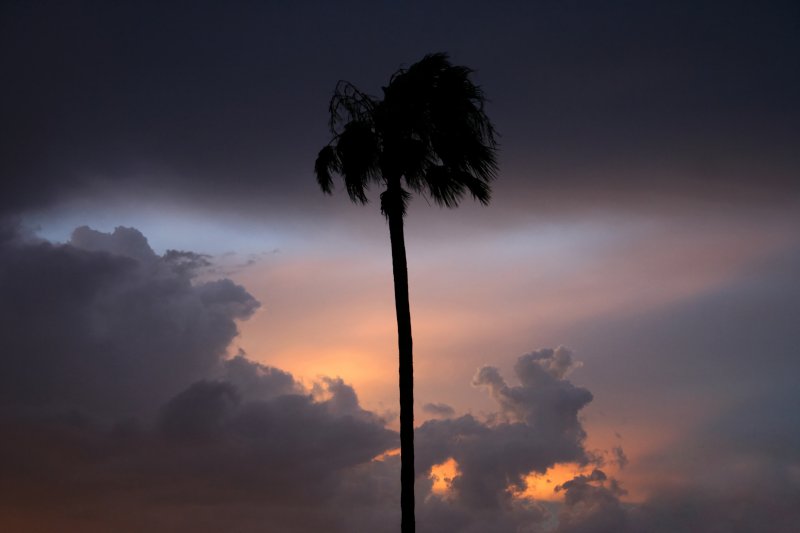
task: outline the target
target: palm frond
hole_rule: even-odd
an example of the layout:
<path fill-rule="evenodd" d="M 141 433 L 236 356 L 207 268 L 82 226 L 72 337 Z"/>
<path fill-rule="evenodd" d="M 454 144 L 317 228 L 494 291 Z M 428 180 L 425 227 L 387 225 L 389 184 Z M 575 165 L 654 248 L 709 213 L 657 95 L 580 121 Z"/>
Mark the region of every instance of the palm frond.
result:
<path fill-rule="evenodd" d="M 477 178 L 467 172 L 461 175 L 461 180 L 464 185 L 471 194 L 474 199 L 483 205 L 488 205 L 491 199 L 491 188 L 487 181 Z"/>
<path fill-rule="evenodd" d="M 327 194 L 332 194 L 333 182 L 331 172 L 340 172 L 341 168 L 340 163 L 335 150 L 331 145 L 326 145 L 319 153 L 316 159 L 314 167 L 315 174 L 319 185 L 322 191 Z"/>
<path fill-rule="evenodd" d="M 352 121 L 366 122 L 370 120 L 376 103 L 375 99 L 361 91 L 348 81 L 340 80 L 337 84 L 329 105 L 329 114 L 330 116 L 329 127 L 334 136 L 339 135 L 345 125 Z"/>
<path fill-rule="evenodd" d="M 340 163 L 339 171 L 344 178 L 346 190 L 352 201 L 360 203 L 367 203 L 366 191 L 371 181 L 379 180 L 380 174 L 378 162 L 379 154 L 378 139 L 370 124 L 363 121 L 351 121 L 345 125 L 336 142 L 336 148 L 337 158 Z"/>
<path fill-rule="evenodd" d="M 458 203 L 463 196 L 465 188 L 464 184 L 460 181 L 460 176 L 455 175 L 448 167 L 441 165 L 437 165 L 429 168 L 425 176 L 425 181 L 427 185 L 427 191 L 435 203 L 440 206 L 450 208 L 457 207 Z"/>

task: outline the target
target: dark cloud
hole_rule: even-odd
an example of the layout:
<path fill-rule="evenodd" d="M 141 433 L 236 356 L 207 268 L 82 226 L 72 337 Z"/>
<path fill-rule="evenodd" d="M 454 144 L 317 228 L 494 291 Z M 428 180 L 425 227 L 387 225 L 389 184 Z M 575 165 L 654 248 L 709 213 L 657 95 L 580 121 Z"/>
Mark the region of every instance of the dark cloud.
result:
<path fill-rule="evenodd" d="M 585 436 L 578 418 L 578 412 L 592 400 L 592 394 L 587 390 L 573 385 L 565 379 L 566 374 L 578 365 L 572 361 L 572 353 L 563 346 L 556 349 L 544 349 L 527 354 L 519 358 L 514 368 L 521 385 L 509 387 L 494 367 L 482 367 L 473 379 L 473 386 L 486 387 L 492 397 L 498 402 L 504 420 L 511 423 L 523 423 L 536 428 L 538 432 L 546 434 L 545 440 L 554 442 L 563 441 L 564 449 L 574 449 L 574 443 L 581 443 Z"/>
<path fill-rule="evenodd" d="M 436 417 L 449 418 L 455 415 L 455 410 L 450 406 L 446 404 L 442 403 L 427 403 L 422 406 L 423 411 L 428 414 Z"/>
<path fill-rule="evenodd" d="M 356 403 L 343 412 L 341 396 L 355 397 L 351 388 L 341 383 L 329 382 L 324 386 L 330 397 L 323 401 L 315 401 L 310 394 L 280 394 L 269 400 L 249 401 L 241 400 L 235 388 L 230 383 L 202 381 L 194 384 L 164 405 L 159 422 L 159 431 L 179 445 L 176 453 L 191 460 L 180 460 L 171 477 L 175 479 L 185 478 L 187 485 L 213 485 L 228 489 L 213 489 L 213 498 L 231 498 L 224 491 L 241 492 L 240 497 L 255 497 L 269 499 L 274 506 L 279 503 L 296 504 L 308 499 L 317 500 L 330 498 L 348 468 L 367 463 L 388 448 L 396 446 L 397 438 L 395 433 L 384 428 L 380 420 L 369 416 Z M 202 490 L 183 492 L 182 497 L 191 500 L 194 493 L 201 502 L 206 496 Z"/>
<path fill-rule="evenodd" d="M 0 243 L 0 295 L 0 316 L 5 327 L 0 342 L 0 351 L 7 355 L 0 377 L 0 394 L 4 405 L 14 404 L 31 409 L 74 408 L 94 415 L 115 417 L 140 415 L 151 412 L 183 387 L 216 371 L 237 330 L 235 320 L 248 318 L 260 304 L 245 289 L 228 279 L 197 283 L 192 265 L 196 258 L 173 252 L 158 257 L 152 250 L 143 235 L 133 228 L 119 228 L 107 235 L 84 227 L 76 229 L 69 244 L 60 245 L 11 238 Z"/>
<path fill-rule="evenodd" d="M 800 515 L 796 503 L 800 490 L 796 479 L 790 480 L 784 473 L 739 477 L 727 486 L 715 486 L 711 489 L 701 483 L 675 488 L 666 488 L 653 494 L 644 504 L 628 509 L 629 531 L 651 531 L 655 533 L 665 533 L 675 530 L 743 533 L 755 531 L 774 533 L 789 533 L 796 531 Z"/>
<path fill-rule="evenodd" d="M 291 374 L 276 368 L 257 364 L 247 359 L 245 353 L 240 350 L 239 354 L 224 362 L 224 379 L 235 386 L 237 391 L 246 399 L 255 401 L 267 400 L 280 395 L 301 393 L 305 390 L 297 384 Z"/>
<path fill-rule="evenodd" d="M 640 315 L 617 318 L 596 317 L 575 326 L 568 342 L 577 346 L 592 346 L 593 355 L 607 364 L 588 364 L 580 376 L 592 382 L 602 408 L 619 419 L 636 413 L 685 426 L 684 417 L 692 420 L 692 408 L 701 406 L 701 398 L 712 396 L 721 404 L 699 427 L 689 426 L 687 439 L 704 452 L 696 460 L 698 465 L 707 463 L 724 450 L 795 462 L 799 459 L 792 450 L 800 449 L 800 421 L 789 415 L 800 402 L 800 396 L 793 378 L 800 370 L 800 360 L 796 357 L 800 336 L 797 324 L 800 317 L 800 288 L 796 274 L 800 268 L 800 247 L 795 243 L 743 269 L 739 275 L 701 293 Z M 651 399 L 645 406 L 630 402 L 630 398 L 645 394 Z"/>
<path fill-rule="evenodd" d="M 756 531 L 775 533 L 788 533 L 795 530 L 800 514 L 794 503 L 800 491 L 797 475 L 797 463 L 776 463 L 764 457 L 736 456 L 719 450 L 720 457 L 706 457 L 702 464 L 690 461 L 697 475 L 684 479 L 676 485 L 667 484 L 650 492 L 645 502 L 635 504 L 624 503 L 619 499 L 626 493 L 616 480 L 607 478 L 602 471 L 596 470 L 589 475 L 578 476 L 557 488 L 565 494 L 564 504 L 559 512 L 556 533 L 601 533 L 612 531 L 620 533 L 690 531 L 742 533 Z M 682 450 L 676 450 L 672 465 L 672 472 L 681 467 L 674 460 Z M 697 451 L 694 443 L 683 452 L 690 456 Z"/>
<path fill-rule="evenodd" d="M 354 390 L 340 378 L 324 378 L 309 391 L 285 371 L 249 361 L 242 352 L 229 359 L 225 354 L 237 331 L 235 320 L 248 318 L 259 305 L 246 290 L 227 279 L 203 282 L 196 278 L 197 268 L 207 267 L 207 261 L 187 251 L 155 255 L 142 234 L 132 228 L 118 228 L 110 235 L 79 227 L 68 244 L 58 245 L 22 237 L 14 230 L 5 230 L 0 257 L 0 289 L 4 327 L 0 340 L 3 367 L 0 400 L 0 467 L 5 472 L 0 487 L 5 526 L 16 530 L 127 531 L 167 527 L 182 531 L 261 531 L 266 520 L 279 530 L 312 531 L 333 520 L 332 531 L 351 531 L 349 517 L 339 509 L 351 509 L 372 459 L 397 445 L 397 434 L 385 428 L 385 420 L 361 408 Z M 386 505 L 396 495 L 392 487 Z"/>
<path fill-rule="evenodd" d="M 422 472 L 451 458 L 458 464 L 458 473 L 452 481 L 450 498 L 432 502 L 442 517 L 463 524 L 463 531 L 480 531 L 494 520 L 498 531 L 516 531 L 521 527 L 534 527 L 550 515 L 539 503 L 512 498 L 508 488 L 524 489 L 525 476 L 534 471 L 542 473 L 555 464 L 565 462 L 587 464 L 591 460 L 583 446 L 585 434 L 578 419 L 578 412 L 593 399 L 589 391 L 575 386 L 564 378 L 567 372 L 575 366 L 568 348 L 535 350 L 519 358 L 514 370 L 521 385 L 508 386 L 495 367 L 483 367 L 474 375 L 473 386 L 485 388 L 498 404 L 499 412 L 482 422 L 469 414 L 456 419 L 427 421 L 417 431 L 416 465 Z"/>
<path fill-rule="evenodd" d="M 358 508 L 364 482 L 370 482 L 382 508 L 381 523 L 374 516 L 371 531 L 393 531 L 384 521 L 397 494 L 394 486 L 381 488 L 378 473 L 364 472 L 375 456 L 397 444 L 397 435 L 375 419 L 340 412 L 339 395 L 353 393 L 347 386 L 330 387 L 327 401 L 315 401 L 310 394 L 283 393 L 280 386 L 271 390 L 268 383 L 255 395 L 269 400 L 250 400 L 229 382 L 200 380 L 165 403 L 155 424 L 123 422 L 111 426 L 97 425 L 76 415 L 34 419 L 2 419 L 3 434 L 10 438 L 0 445 L 5 476 L 0 488 L 4 503 L 25 531 L 38 521 L 47 529 L 62 528 L 67 531 L 138 530 L 145 528 L 163 529 L 165 522 L 173 531 L 263 531 L 265 524 L 280 531 L 315 531 L 327 522 L 331 531 L 353 531 L 352 523 L 368 519 L 350 514 Z M 396 468 L 392 467 L 392 481 L 396 481 Z"/>
<path fill-rule="evenodd" d="M 800 514 L 789 502 L 800 494 L 800 420 L 794 414 L 800 406 L 800 398 L 794 377 L 800 370 L 796 347 L 800 345 L 800 290 L 796 274 L 800 265 L 799 249 L 796 242 L 743 269 L 736 276 L 704 292 L 641 315 L 618 318 L 597 317 L 573 326 L 570 344 L 592 346 L 593 356 L 606 364 L 587 363 L 581 377 L 591 382 L 597 397 L 597 407 L 623 425 L 626 417 L 655 420 L 654 427 L 676 426 L 673 441 L 631 461 L 612 450 L 612 460 L 643 481 L 648 500 L 638 505 L 622 504 L 628 526 L 617 531 L 645 532 L 690 531 L 763 531 L 781 533 L 796 530 Z M 704 409 L 705 398 L 713 398 L 718 406 L 697 420 L 693 409 Z M 601 496 L 610 513 L 619 515 L 609 493 L 597 489 L 595 496 Z M 642 397 L 649 399 L 640 404 L 630 399 Z"/>
<path fill-rule="evenodd" d="M 0 90 L 1 181 L 0 210 L 17 212 L 58 203 L 66 198 L 123 194 L 159 195 L 212 205 L 254 209 L 267 203 L 278 209 L 304 202 L 309 212 L 319 206 L 301 198 L 313 193 L 311 166 L 315 152 L 326 142 L 326 106 L 335 82 L 343 77 L 376 94 L 395 69 L 441 48 L 452 52 L 455 60 L 474 67 L 491 100 L 490 112 L 503 136 L 503 179 L 497 186 L 526 205 L 565 191 L 568 198 L 615 200 L 636 204 L 644 197 L 665 197 L 775 201 L 797 196 L 797 107 L 793 105 L 800 79 L 792 64 L 800 46 L 794 24 L 798 7 L 792 2 L 770 2 L 768 7 L 751 3 L 706 1 L 634 6 L 627 2 L 609 2 L 602 8 L 538 2 L 495 11 L 473 2 L 456 6 L 354 2 L 344 9 L 314 2 L 223 5 L 203 2 L 191 7 L 143 2 L 100 5 L 94 2 L 6 2 L 2 5 L 0 52 L 5 82 Z"/>
<path fill-rule="evenodd" d="M 651 497 L 641 506 L 630 510 L 633 529 L 660 532 L 680 530 L 745 532 L 750 531 L 789 532 L 795 530 L 800 519 L 800 511 L 794 503 L 800 492 L 800 423 L 792 415 L 800 405 L 796 389 L 776 385 L 773 389 L 754 394 L 744 391 L 739 401 L 731 404 L 671 446 L 668 453 L 655 453 L 637 460 L 636 468 L 649 473 L 654 479 Z M 658 481 L 675 472 L 687 473 L 675 487 Z"/>
<path fill-rule="evenodd" d="M 623 532 L 627 530 L 628 521 L 626 513 L 618 498 L 626 492 L 613 480 L 609 480 L 603 471 L 595 469 L 588 475 L 579 475 L 555 489 L 564 491 L 565 495 L 564 507 L 559 517 L 558 533 L 590 533 Z"/>

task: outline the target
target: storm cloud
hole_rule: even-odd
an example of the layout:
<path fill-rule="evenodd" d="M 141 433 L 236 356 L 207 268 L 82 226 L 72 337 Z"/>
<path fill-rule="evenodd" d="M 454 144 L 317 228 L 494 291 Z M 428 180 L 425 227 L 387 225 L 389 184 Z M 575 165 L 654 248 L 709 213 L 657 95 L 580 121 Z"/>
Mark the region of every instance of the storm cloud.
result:
<path fill-rule="evenodd" d="M 156 256 L 143 235 L 133 228 L 119 228 L 107 235 L 82 226 L 74 231 L 70 242 L 62 245 L 10 236 L 0 243 L 0 292 L 3 296 L 0 312 L 4 330 L 0 343 L 0 351 L 7 354 L 0 377 L 1 403 L 39 410 L 73 408 L 98 416 L 117 417 L 134 416 L 151 413 L 179 389 L 216 371 L 237 331 L 236 320 L 248 318 L 260 305 L 244 288 L 227 279 L 195 282 L 199 256 L 174 251 Z"/>
<path fill-rule="evenodd" d="M 222 528 L 244 531 L 263 530 L 264 519 L 310 531 L 337 514 L 332 500 L 347 493 L 348 472 L 397 445 L 397 434 L 385 428 L 385 420 L 361 408 L 354 390 L 339 378 L 323 378 L 310 390 L 286 372 L 248 360 L 243 353 L 228 358 L 227 351 L 237 332 L 236 320 L 247 319 L 260 305 L 244 288 L 227 279 L 203 281 L 198 277 L 209 261 L 191 252 L 154 253 L 144 236 L 134 228 L 118 228 L 108 235 L 81 226 L 68 244 L 55 244 L 22 236 L 20 231 L 5 230 L 0 259 L 3 330 L 0 342 L 3 364 L 0 403 L 2 491 L 7 526 L 23 530 L 106 531 L 111 527 L 124 532 L 163 527 L 174 520 L 179 530 L 218 531 Z M 220 509 L 219 516 L 188 511 L 200 505 Z M 305 507 L 296 513 L 286 509 Z M 350 530 L 342 524 L 334 530 Z"/>
<path fill-rule="evenodd" d="M 76 198 L 104 199 L 118 191 L 150 199 L 152 194 L 238 210 L 283 209 L 313 191 L 311 166 L 315 152 L 327 141 L 326 106 L 336 80 L 345 78 L 375 95 L 395 69 L 443 47 L 458 60 L 475 68 L 492 101 L 490 112 L 503 136 L 504 181 L 497 186 L 511 199 L 545 208 L 557 197 L 559 209 L 603 201 L 636 206 L 645 199 L 785 202 L 787 194 L 796 201 L 798 190 L 794 181 L 797 110 L 793 102 L 800 80 L 791 65 L 798 49 L 794 3 L 773 1 L 768 8 L 744 2 L 680 2 L 657 6 L 609 2 L 601 9 L 538 2 L 490 12 L 483 4 L 458 4 L 458 23 L 438 6 L 356 2 L 345 10 L 317 3 L 217 5 L 208 2 L 191 7 L 141 2 L 98 6 L 91 2 L 7 2 L 3 4 L 0 58 L 6 70 L 1 90 L 0 211 L 25 212 Z M 306 200 L 309 212 L 320 207 Z"/>
<path fill-rule="evenodd" d="M 515 531 L 543 526 L 550 515 L 549 511 L 537 502 L 514 497 L 512 489 L 525 490 L 525 476 L 532 472 L 543 473 L 558 463 L 588 464 L 594 460 L 584 447 L 585 433 L 578 419 L 578 412 L 592 400 L 589 390 L 575 386 L 564 378 L 566 373 L 575 366 L 570 349 L 560 347 L 556 349 L 541 349 L 519 357 L 514 370 L 520 384 L 509 386 L 495 367 L 487 366 L 480 368 L 473 379 L 473 386 L 485 389 L 497 404 L 497 411 L 482 421 L 470 415 L 448 420 L 431 420 L 418 427 L 416 434 L 416 463 L 420 472 L 451 459 L 457 464 L 458 472 L 452 480 L 446 497 L 434 495 L 428 497 L 430 508 L 421 511 L 428 514 L 429 525 L 421 521 L 423 531 L 438 531 L 448 523 L 457 523 L 463 531 L 478 531 L 494 528 L 498 531 Z"/>

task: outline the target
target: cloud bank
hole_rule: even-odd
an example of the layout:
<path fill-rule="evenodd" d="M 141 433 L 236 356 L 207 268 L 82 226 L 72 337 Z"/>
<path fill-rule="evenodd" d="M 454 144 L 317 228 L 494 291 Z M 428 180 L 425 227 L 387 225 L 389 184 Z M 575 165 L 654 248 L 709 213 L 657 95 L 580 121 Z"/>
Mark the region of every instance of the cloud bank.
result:
<path fill-rule="evenodd" d="M 0 503 L 3 528 L 16 531 L 106 532 L 163 531 L 395 532 L 399 523 L 399 480 L 398 437 L 380 416 L 361 407 L 355 390 L 339 377 L 326 377 L 306 386 L 288 372 L 249 360 L 245 354 L 227 355 L 237 334 L 237 321 L 250 317 L 261 305 L 245 289 L 228 279 L 206 280 L 202 274 L 210 259 L 184 250 L 155 254 L 142 234 L 133 228 L 119 228 L 107 235 L 82 226 L 66 244 L 52 244 L 5 227 L 0 244 L 0 300 L 2 371 L 0 375 Z M 471 384 L 494 399 L 497 410 L 488 416 L 460 415 L 444 403 L 422 407 L 434 417 L 416 430 L 418 531 L 497 532 L 790 531 L 798 518 L 791 494 L 798 494 L 800 478 L 791 446 L 769 461 L 755 448 L 744 445 L 681 486 L 662 486 L 641 503 L 626 503 L 624 486 L 610 476 L 599 455 L 587 449 L 580 413 L 592 400 L 592 393 L 567 379 L 578 364 L 569 348 L 533 350 L 516 361 L 513 383 L 492 365 L 478 369 Z M 557 487 L 564 503 L 543 502 L 524 496 L 527 476 L 563 463 L 582 465 L 585 471 Z M 720 440 L 741 429 L 734 415 L 703 441 L 725 452 Z M 454 467 L 444 490 L 436 488 L 428 472 L 449 461 Z M 629 461 L 618 447 L 608 454 L 619 469 Z M 656 472 L 669 467 L 654 457 L 648 466 Z M 687 451 L 681 460 L 691 465 L 697 458 Z M 729 464 L 741 465 L 737 472 L 724 471 Z"/>
<path fill-rule="evenodd" d="M 0 487 L 9 522 L 20 530 L 106 531 L 114 530 L 262 531 L 266 520 L 282 530 L 312 531 L 330 517 L 318 509 L 333 508 L 332 498 L 341 493 L 342 472 L 369 463 L 372 458 L 397 445 L 396 434 L 384 427 L 384 420 L 360 408 L 355 391 L 340 379 L 325 379 L 309 391 L 286 372 L 256 363 L 241 355 L 225 357 L 229 346 L 237 334 L 236 320 L 246 319 L 261 305 L 242 287 L 227 279 L 200 281 L 197 276 L 208 260 L 190 252 L 155 254 L 140 231 L 121 227 L 107 235 L 81 226 L 63 246 L 23 237 L 17 232 L 5 230 L 0 257 L 0 315 L 5 326 L 0 341 L 3 365 L 0 381 L 0 423 L 3 435 L 0 457 L 5 474 Z"/>

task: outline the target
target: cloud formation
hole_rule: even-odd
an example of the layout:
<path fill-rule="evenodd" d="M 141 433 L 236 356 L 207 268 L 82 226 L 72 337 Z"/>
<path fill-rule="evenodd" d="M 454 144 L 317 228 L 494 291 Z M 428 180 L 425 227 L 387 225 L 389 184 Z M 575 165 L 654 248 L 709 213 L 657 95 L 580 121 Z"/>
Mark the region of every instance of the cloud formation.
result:
<path fill-rule="evenodd" d="M 6 437 L 0 445 L 0 461 L 6 474 L 0 488 L 12 524 L 21 529 L 57 527 L 65 531 L 134 531 L 172 522 L 177 530 L 214 531 L 224 527 L 244 531 L 261 531 L 266 520 L 281 531 L 316 531 L 324 524 L 331 531 L 394 531 L 399 498 L 398 457 L 384 453 L 398 445 L 397 435 L 380 416 L 361 408 L 355 390 L 340 378 L 324 377 L 307 388 L 288 372 L 250 361 L 243 352 L 231 358 L 226 353 L 237 332 L 236 321 L 250 317 L 260 304 L 242 287 L 227 279 L 202 281 L 197 274 L 209 266 L 209 259 L 190 252 L 154 253 L 141 233 L 131 227 L 104 234 L 81 226 L 66 244 L 53 244 L 5 230 L 0 261 L 0 290 L 4 296 L 0 312 L 9 327 L 0 338 L 3 360 L 0 424 Z M 499 412 L 483 421 L 470 415 L 426 422 L 417 432 L 420 531 L 440 531 L 445 523 L 460 524 L 461 531 L 481 531 L 490 526 L 512 531 L 522 524 L 537 525 L 550 514 L 538 503 L 512 498 L 508 483 L 521 486 L 528 471 L 543 471 L 559 461 L 588 462 L 577 412 L 591 400 L 591 393 L 568 382 L 564 375 L 575 366 L 567 349 L 537 351 L 520 358 L 515 371 L 521 385 L 508 386 L 494 367 L 480 369 L 473 382 L 497 400 Z M 459 468 L 447 495 L 435 494 L 427 475 L 433 465 L 453 458 Z M 442 416 L 454 416 L 452 408 L 440 403 L 427 408 Z"/>
<path fill-rule="evenodd" d="M 195 254 L 172 251 L 158 257 L 142 234 L 133 228 L 118 228 L 109 235 L 83 227 L 75 230 L 69 243 L 61 245 L 9 236 L 0 243 L 0 318 L 4 326 L 0 351 L 9 354 L 0 373 L 0 402 L 38 410 L 74 408 L 97 416 L 114 417 L 134 416 L 151 413 L 179 389 L 215 372 L 238 330 L 234 321 L 248 318 L 260 305 L 244 288 L 227 279 L 199 283 L 195 278 L 203 259 Z"/>
<path fill-rule="evenodd" d="M 120 227 L 108 235 L 84 227 L 76 229 L 69 243 L 61 245 L 25 238 L 13 230 L 5 230 L 0 257 L 0 315 L 7 326 L 0 337 L 4 371 L 0 375 L 0 424 L 4 438 L 0 446 L 0 465 L 6 473 L 0 486 L 9 527 L 71 531 L 139 531 L 173 522 L 175 531 L 262 531 L 267 517 L 281 530 L 312 531 L 337 514 L 333 499 L 343 497 L 353 479 L 344 475 L 398 444 L 396 433 L 385 428 L 385 421 L 360 407 L 355 391 L 339 378 L 324 378 L 309 390 L 286 372 L 248 360 L 243 353 L 227 359 L 227 348 L 237 333 L 236 320 L 247 319 L 260 305 L 244 288 L 227 279 L 200 281 L 196 276 L 208 260 L 190 252 L 155 254 L 139 231 Z M 333 530 L 346 531 L 351 528 L 341 524 Z"/>
<path fill-rule="evenodd" d="M 626 531 L 628 523 L 626 513 L 618 498 L 626 493 L 614 480 L 609 480 L 603 471 L 595 469 L 588 475 L 579 475 L 555 489 L 565 492 L 564 506 L 559 516 L 559 522 L 557 533 L 597 533 Z"/>
<path fill-rule="evenodd" d="M 455 410 L 449 405 L 442 403 L 427 403 L 422 406 L 422 410 L 426 413 L 432 416 L 436 417 L 447 418 L 451 417 L 455 415 Z"/>
<path fill-rule="evenodd" d="M 14 531 L 131 532 L 146 530 L 258 532 L 268 529 L 292 532 L 396 531 L 399 520 L 399 457 L 388 452 L 398 446 L 397 433 L 386 428 L 386 420 L 362 407 L 355 390 L 340 377 L 324 377 L 307 387 L 285 371 L 249 360 L 245 354 L 226 355 L 237 333 L 236 321 L 249 318 L 260 305 L 244 288 L 227 279 L 205 281 L 199 276 L 211 259 L 187 251 L 155 254 L 139 231 L 122 227 L 108 234 L 79 227 L 68 244 L 51 244 L 5 227 L 0 234 L 0 302 L 2 371 L 0 380 L 0 509 L 4 527 Z M 792 531 L 800 517 L 794 504 L 800 485 L 796 426 L 777 416 L 763 418 L 759 427 L 769 438 L 752 437 L 745 414 L 752 405 L 726 413 L 670 456 L 644 458 L 637 467 L 650 469 L 655 476 L 674 470 L 703 472 L 678 486 L 656 485 L 643 503 L 625 502 L 625 489 L 606 473 L 597 455 L 585 448 L 586 433 L 579 414 L 593 400 L 591 392 L 570 382 L 570 372 L 579 366 L 569 348 L 536 350 L 517 358 L 514 384 L 492 365 L 478 369 L 471 383 L 495 401 L 496 411 L 484 417 L 457 414 L 446 404 L 423 405 L 424 411 L 439 416 L 416 429 L 418 531 L 571 533 L 691 531 Z M 540 502 L 522 496 L 528 473 L 542 473 L 563 462 L 586 466 L 585 472 L 558 486 L 564 503 Z M 794 394 L 778 389 L 760 400 L 759 413 L 778 413 L 794 400 Z M 455 468 L 446 490 L 435 489 L 428 472 L 451 459 Z M 610 464 L 622 468 L 630 461 L 620 447 L 609 450 Z M 716 460 L 695 448 L 698 439 Z"/>
<path fill-rule="evenodd" d="M 525 476 L 532 472 L 543 473 L 555 464 L 565 462 L 588 464 L 592 459 L 584 447 L 585 433 L 578 419 L 578 412 L 592 400 L 592 394 L 588 390 L 575 386 L 564 377 L 575 367 L 570 349 L 561 347 L 535 351 L 520 357 L 514 368 L 519 385 L 508 385 L 496 367 L 486 366 L 479 369 L 473 379 L 473 386 L 485 389 L 497 403 L 498 411 L 482 421 L 469 414 L 453 419 L 428 421 L 418 428 L 416 435 L 416 465 L 421 472 L 450 459 L 455 460 L 458 470 L 445 497 L 429 494 L 424 512 L 423 531 L 436 531 L 456 522 L 463 531 L 484 531 L 488 528 L 500 531 L 517 531 L 541 526 L 550 516 L 549 510 L 537 502 L 514 497 L 514 491 L 525 490 Z"/>

